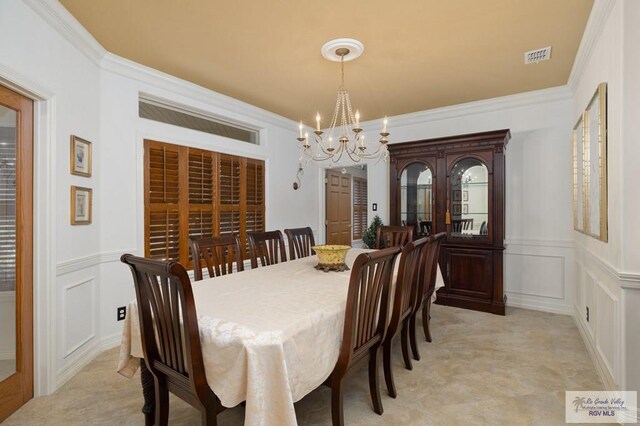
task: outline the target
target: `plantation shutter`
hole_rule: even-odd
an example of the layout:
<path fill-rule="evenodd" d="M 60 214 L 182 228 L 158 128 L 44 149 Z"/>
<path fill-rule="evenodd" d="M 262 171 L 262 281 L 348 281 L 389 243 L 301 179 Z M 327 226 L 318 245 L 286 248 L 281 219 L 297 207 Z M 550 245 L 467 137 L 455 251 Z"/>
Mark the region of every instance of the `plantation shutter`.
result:
<path fill-rule="evenodd" d="M 241 233 L 241 205 L 240 201 L 241 195 L 241 162 L 239 157 L 221 154 L 219 157 L 219 172 L 220 204 L 219 208 L 220 212 L 220 234 Z"/>
<path fill-rule="evenodd" d="M 265 229 L 265 212 L 264 189 L 264 162 L 256 160 L 246 159 L 246 178 L 245 182 L 246 190 L 246 232 L 263 232 Z"/>
<path fill-rule="evenodd" d="M 214 153 L 206 151 L 188 148 L 188 157 L 189 177 L 188 181 L 189 207 L 189 214 L 188 221 L 189 225 L 188 238 L 212 237 L 215 233 L 215 204 L 214 200 L 215 194 L 214 179 L 215 173 L 214 168 L 215 164 Z M 189 259 L 191 265 L 192 255 L 190 252 Z"/>
<path fill-rule="evenodd" d="M 265 231 L 264 161 L 251 159 L 152 141 L 145 141 L 145 256 L 165 260 L 177 260 L 188 268 L 192 266 L 192 258 L 189 247 L 189 238 L 237 233 L 246 254 L 246 231 Z"/>
<path fill-rule="evenodd" d="M 147 257 L 168 261 L 175 260 L 180 260 L 180 208 L 179 204 L 180 192 L 179 177 L 180 173 L 179 160 L 179 150 L 172 146 L 155 143 L 148 143 L 147 148 L 147 172 L 145 177 L 147 205 L 146 214 L 146 242 L 145 253 Z"/>
<path fill-rule="evenodd" d="M 353 240 L 360 239 L 367 225 L 367 182 L 365 179 L 354 177 L 353 180 Z"/>

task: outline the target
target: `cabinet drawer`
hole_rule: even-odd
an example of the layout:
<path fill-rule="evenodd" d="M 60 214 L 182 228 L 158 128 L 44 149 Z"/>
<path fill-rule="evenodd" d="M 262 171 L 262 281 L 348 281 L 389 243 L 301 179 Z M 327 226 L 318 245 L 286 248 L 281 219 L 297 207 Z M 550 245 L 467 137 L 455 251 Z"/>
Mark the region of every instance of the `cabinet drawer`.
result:
<path fill-rule="evenodd" d="M 447 289 L 449 293 L 474 298 L 491 299 L 493 295 L 493 252 L 490 250 L 482 250 L 451 248 L 445 249 L 445 263 L 447 270 Z"/>

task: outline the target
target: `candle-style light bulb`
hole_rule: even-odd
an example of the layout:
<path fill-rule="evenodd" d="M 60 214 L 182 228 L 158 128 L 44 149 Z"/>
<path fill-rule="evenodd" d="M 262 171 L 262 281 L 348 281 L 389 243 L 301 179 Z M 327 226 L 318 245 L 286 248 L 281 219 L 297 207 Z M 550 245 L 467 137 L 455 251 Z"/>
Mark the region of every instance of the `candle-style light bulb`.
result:
<path fill-rule="evenodd" d="M 299 137 L 302 138 L 303 132 L 302 134 L 303 126 L 302 122 L 300 122 L 299 127 Z"/>
<path fill-rule="evenodd" d="M 320 131 L 320 120 L 321 120 L 319 112 L 316 115 L 316 130 L 319 131 Z"/>
<path fill-rule="evenodd" d="M 329 148 L 332 148 L 332 137 L 329 137 Z"/>
<path fill-rule="evenodd" d="M 355 117 L 355 126 L 356 128 L 360 128 L 360 114 L 358 110 L 356 110 Z"/>
<path fill-rule="evenodd" d="M 385 117 L 383 121 L 383 128 L 382 133 L 387 133 L 387 128 L 388 120 L 386 116 Z"/>
<path fill-rule="evenodd" d="M 365 146 L 364 135 L 362 135 L 360 141 L 360 146 L 363 147 Z"/>

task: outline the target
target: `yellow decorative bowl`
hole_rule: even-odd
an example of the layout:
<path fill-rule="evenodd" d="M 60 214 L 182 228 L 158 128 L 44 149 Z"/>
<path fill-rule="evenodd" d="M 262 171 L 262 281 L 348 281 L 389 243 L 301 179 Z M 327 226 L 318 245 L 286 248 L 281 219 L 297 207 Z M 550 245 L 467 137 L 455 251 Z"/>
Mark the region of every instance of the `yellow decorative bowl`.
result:
<path fill-rule="evenodd" d="M 316 269 L 323 270 L 324 272 L 333 271 L 344 271 L 349 269 L 345 262 L 347 252 L 352 247 L 345 245 L 318 245 L 311 248 L 316 252 L 318 259 L 318 265 L 315 266 Z"/>

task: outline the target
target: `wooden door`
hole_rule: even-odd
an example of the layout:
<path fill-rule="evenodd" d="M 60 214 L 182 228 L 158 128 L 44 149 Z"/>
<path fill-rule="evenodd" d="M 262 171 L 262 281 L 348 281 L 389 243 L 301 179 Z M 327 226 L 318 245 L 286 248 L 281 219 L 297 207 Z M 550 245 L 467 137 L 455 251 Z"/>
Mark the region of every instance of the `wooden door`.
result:
<path fill-rule="evenodd" d="M 351 246 L 352 240 L 351 229 L 352 225 L 351 180 L 351 175 L 333 171 L 327 169 L 326 180 L 326 226 L 327 244 L 341 244 Z"/>
<path fill-rule="evenodd" d="M 33 204 L 33 101 L 0 85 L 0 220 L 3 225 L 0 229 L 0 303 L 0 324 L 3 328 L 0 334 L 0 342 L 5 345 L 0 364 L 0 423 L 33 397 L 33 308 L 32 304 L 33 254 L 32 246 L 33 236 L 32 212 Z"/>

